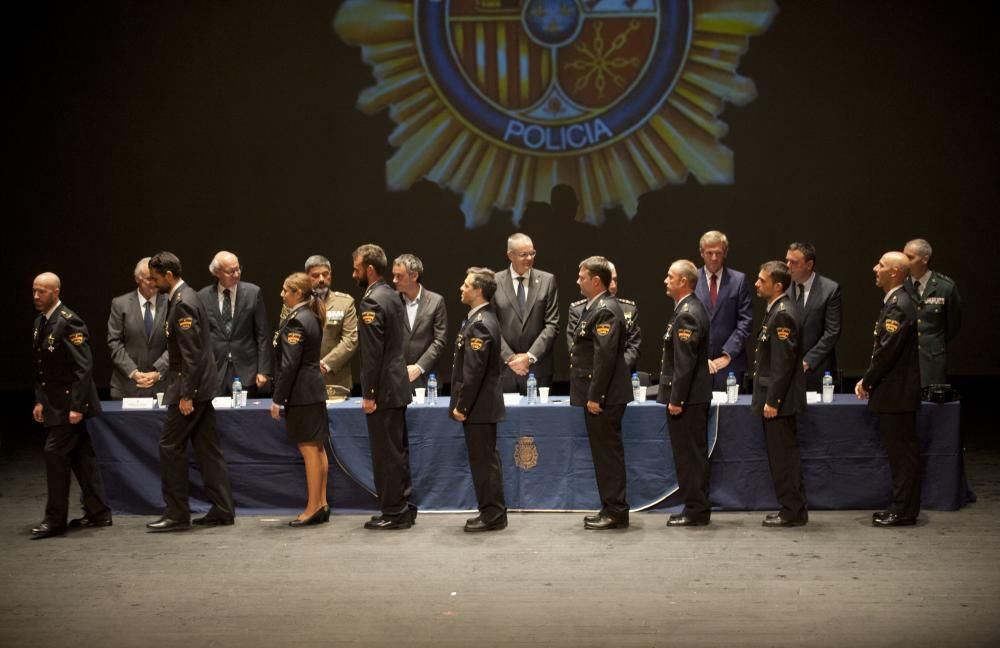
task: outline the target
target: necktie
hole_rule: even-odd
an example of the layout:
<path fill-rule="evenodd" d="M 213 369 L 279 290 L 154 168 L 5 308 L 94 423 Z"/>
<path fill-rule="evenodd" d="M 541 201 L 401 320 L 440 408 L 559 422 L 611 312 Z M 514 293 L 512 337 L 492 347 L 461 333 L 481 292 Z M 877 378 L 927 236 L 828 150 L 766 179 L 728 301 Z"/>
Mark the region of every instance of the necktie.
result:
<path fill-rule="evenodd" d="M 914 288 L 918 298 L 922 296 L 920 290 L 921 283 L 919 280 L 914 282 Z"/>
<path fill-rule="evenodd" d="M 148 300 L 144 305 L 144 323 L 147 339 L 150 338 L 152 332 L 153 326 L 153 318 L 151 310 L 151 304 Z"/>
<path fill-rule="evenodd" d="M 46 328 L 47 319 L 43 313 L 40 318 L 39 326 L 36 332 L 36 347 L 40 348 L 43 344 L 44 336 L 44 332 Z"/>
<path fill-rule="evenodd" d="M 524 286 L 524 281 L 526 277 L 522 276 L 517 277 L 518 284 L 517 295 L 517 299 L 522 316 L 525 312 L 526 306 L 526 292 Z"/>
<path fill-rule="evenodd" d="M 712 274 L 710 278 L 710 297 L 712 306 L 715 307 L 717 302 L 718 292 L 718 286 L 716 274 Z"/>
<path fill-rule="evenodd" d="M 224 329 L 227 336 L 231 334 L 233 324 L 232 305 L 230 288 L 223 291 L 222 319 Z"/>
<path fill-rule="evenodd" d="M 796 302 L 800 309 L 804 307 L 805 297 L 805 291 L 804 284 L 800 283 L 796 285 L 798 292 Z"/>

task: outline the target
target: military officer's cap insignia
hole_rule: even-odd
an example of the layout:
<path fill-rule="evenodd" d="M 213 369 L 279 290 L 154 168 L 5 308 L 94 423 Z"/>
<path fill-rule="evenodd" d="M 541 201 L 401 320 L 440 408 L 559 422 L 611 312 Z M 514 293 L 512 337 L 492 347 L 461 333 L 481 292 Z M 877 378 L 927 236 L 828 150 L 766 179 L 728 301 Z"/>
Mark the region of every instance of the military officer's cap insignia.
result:
<path fill-rule="evenodd" d="M 683 328 L 679 328 L 677 332 L 677 336 L 682 342 L 687 342 L 691 339 L 693 335 L 693 331 L 689 329 Z"/>
<path fill-rule="evenodd" d="M 189 330 L 192 326 L 194 322 L 193 317 L 182 317 L 177 320 L 177 326 L 182 330 Z"/>
<path fill-rule="evenodd" d="M 594 329 L 595 333 L 600 336 L 607 336 L 610 332 L 612 328 L 611 324 L 607 323 L 599 323 Z"/>
<path fill-rule="evenodd" d="M 81 332 L 76 332 L 68 335 L 68 341 L 75 346 L 79 346 L 83 344 L 85 340 L 85 335 Z"/>
<path fill-rule="evenodd" d="M 461 206 L 469 228 L 487 223 L 493 209 L 512 211 L 517 224 L 529 203 L 549 194 L 557 183 L 571 186 L 579 198 L 581 220 L 596 224 L 604 221 L 604 210 L 621 207 L 630 219 L 636 214 L 640 195 L 673 184 L 684 184 L 692 174 L 701 184 L 733 183 L 733 152 L 719 141 L 729 130 L 719 117 L 726 102 L 743 105 L 756 98 L 755 84 L 736 71 L 749 37 L 765 32 L 778 10 L 773 0 L 728 0 L 724 3 L 683 0 L 491 0 L 386 2 L 382 0 L 350 0 L 342 4 L 333 26 L 344 42 L 361 46 L 363 59 L 374 67 L 375 85 L 360 92 L 356 108 L 369 115 L 385 110 L 397 125 L 388 140 L 397 149 L 386 165 L 387 188 L 403 192 L 424 178 L 463 195 Z"/>
<path fill-rule="evenodd" d="M 376 315 L 374 311 L 364 311 L 361 316 L 363 322 L 367 325 L 371 324 L 376 320 Z"/>
<path fill-rule="evenodd" d="M 887 318 L 884 325 L 886 330 L 890 333 L 894 333 L 898 330 L 900 323 L 896 320 Z"/>
<path fill-rule="evenodd" d="M 289 345 L 296 345 L 300 343 L 302 338 L 302 334 L 298 332 L 288 332 L 286 335 L 286 339 Z"/>
<path fill-rule="evenodd" d="M 518 438 L 514 451 L 514 458 L 516 466 L 523 470 L 530 470 L 538 464 L 539 455 L 538 450 L 533 437 L 529 436 L 522 436 Z"/>
<path fill-rule="evenodd" d="M 469 342 L 469 346 L 475 351 L 479 351 L 483 347 L 484 343 L 482 339 L 476 337 L 472 337 Z"/>
<path fill-rule="evenodd" d="M 777 327 L 775 331 L 777 338 L 782 341 L 786 341 L 790 337 L 791 333 L 791 329 L 784 327 Z"/>

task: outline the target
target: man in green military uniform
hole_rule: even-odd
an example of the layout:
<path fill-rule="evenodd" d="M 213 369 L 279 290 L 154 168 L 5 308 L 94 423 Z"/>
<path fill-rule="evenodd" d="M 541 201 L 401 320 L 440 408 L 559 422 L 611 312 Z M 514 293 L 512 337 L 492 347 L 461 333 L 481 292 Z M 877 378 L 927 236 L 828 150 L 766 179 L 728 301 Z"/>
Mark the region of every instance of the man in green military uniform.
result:
<path fill-rule="evenodd" d="M 921 387 L 947 383 L 946 367 L 947 363 L 946 346 L 957 334 L 961 323 L 961 298 L 955 282 L 947 276 L 928 267 L 933 252 L 931 246 L 925 239 L 914 239 L 906 243 L 903 251 L 910 261 L 910 272 L 904 286 L 916 305 Z"/>

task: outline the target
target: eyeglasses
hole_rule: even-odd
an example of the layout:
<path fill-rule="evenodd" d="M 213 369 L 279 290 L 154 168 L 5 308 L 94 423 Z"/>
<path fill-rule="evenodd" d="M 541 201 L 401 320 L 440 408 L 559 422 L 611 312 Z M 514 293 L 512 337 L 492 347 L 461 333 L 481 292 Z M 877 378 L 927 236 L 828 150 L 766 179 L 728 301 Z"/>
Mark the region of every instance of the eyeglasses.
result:
<path fill-rule="evenodd" d="M 221 269 L 222 274 L 229 276 L 233 276 L 241 273 L 246 268 L 238 266 L 231 269 Z"/>
<path fill-rule="evenodd" d="M 533 251 L 529 252 L 518 253 L 514 255 L 520 259 L 530 259 L 536 257 L 538 251 Z"/>

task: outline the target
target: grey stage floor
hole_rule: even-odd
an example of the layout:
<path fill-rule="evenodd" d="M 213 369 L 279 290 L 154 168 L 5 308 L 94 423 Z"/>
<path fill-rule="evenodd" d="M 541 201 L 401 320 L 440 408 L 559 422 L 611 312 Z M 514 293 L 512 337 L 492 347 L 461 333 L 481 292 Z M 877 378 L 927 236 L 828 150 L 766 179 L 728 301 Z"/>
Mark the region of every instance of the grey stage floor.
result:
<path fill-rule="evenodd" d="M 494 645 L 627 646 L 1000 646 L 1000 560 L 997 519 L 1000 512 L 1000 455 L 994 449 L 969 456 L 969 472 L 980 501 L 958 512 L 925 512 L 918 528 L 883 530 L 870 527 L 870 511 L 814 512 L 809 527 L 771 531 L 760 528 L 761 513 L 717 513 L 710 528 L 666 530 L 664 514 L 637 514 L 627 532 L 584 532 L 579 514 L 513 514 L 506 532 L 475 535 L 462 533 L 463 515 L 423 515 L 410 531 L 379 533 L 362 530 L 363 516 L 335 516 L 329 525 L 302 530 L 289 529 L 282 520 L 240 516 L 235 527 L 161 535 L 143 533 L 144 517 L 117 516 L 114 527 L 40 541 L 28 541 L 29 527 L 40 520 L 44 499 L 43 465 L 38 451 L 23 451 L 0 462 L 0 646 L 489 646 Z"/>

